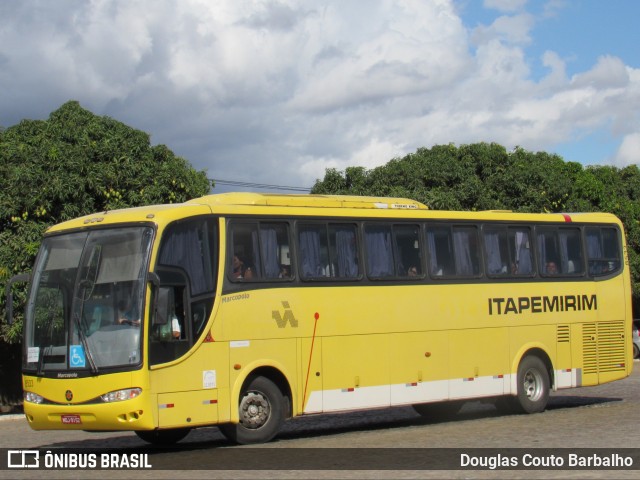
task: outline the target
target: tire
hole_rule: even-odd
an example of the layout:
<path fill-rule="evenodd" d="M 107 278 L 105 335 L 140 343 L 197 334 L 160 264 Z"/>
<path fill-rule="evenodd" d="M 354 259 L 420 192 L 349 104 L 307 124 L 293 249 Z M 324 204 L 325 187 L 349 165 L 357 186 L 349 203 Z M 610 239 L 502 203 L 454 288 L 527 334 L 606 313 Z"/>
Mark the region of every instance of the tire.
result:
<path fill-rule="evenodd" d="M 285 419 L 285 402 L 282 392 L 271 380 L 259 376 L 250 381 L 241 393 L 238 406 L 240 422 L 236 424 L 227 424 L 219 425 L 220 432 L 230 440 L 239 444 L 252 444 L 269 442 L 278 433 Z"/>
<path fill-rule="evenodd" d="M 548 401 L 550 390 L 550 385 L 549 374 L 543 361 L 539 358 L 535 356 L 527 356 L 521 362 L 518 369 L 517 380 L 517 395 L 514 400 L 514 410 L 519 413 L 536 413 L 544 411 Z"/>
<path fill-rule="evenodd" d="M 633 346 L 633 358 L 636 359 L 640 357 L 640 349 L 637 344 L 634 343 Z"/>
<path fill-rule="evenodd" d="M 462 407 L 464 402 L 460 401 L 445 401 L 439 402 L 412 405 L 413 409 L 424 418 L 435 420 L 441 420 L 449 418 L 457 414 Z"/>
<path fill-rule="evenodd" d="M 178 442 L 187 436 L 191 430 L 190 428 L 181 428 L 177 429 L 160 430 L 140 431 L 135 431 L 136 435 L 142 440 L 155 445 L 161 445 L 163 446 L 172 445 Z"/>

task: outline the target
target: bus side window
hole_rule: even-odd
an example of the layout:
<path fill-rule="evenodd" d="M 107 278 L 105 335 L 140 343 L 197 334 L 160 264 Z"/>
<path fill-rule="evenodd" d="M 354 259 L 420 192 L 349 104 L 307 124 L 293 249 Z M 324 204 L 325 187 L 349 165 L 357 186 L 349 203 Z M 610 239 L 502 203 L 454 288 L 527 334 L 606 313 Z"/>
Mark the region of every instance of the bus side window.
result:
<path fill-rule="evenodd" d="M 289 280 L 292 276 L 289 243 L 289 231 L 288 224 L 283 222 L 239 222 L 231 224 L 231 243 L 230 256 L 228 260 L 228 276 L 233 281 Z"/>
<path fill-rule="evenodd" d="M 394 239 L 394 243 L 396 254 L 396 275 L 403 277 L 411 277 L 416 279 L 423 276 L 422 263 L 423 255 L 421 251 L 420 232 L 419 225 L 403 224 L 393 226 Z"/>
<path fill-rule="evenodd" d="M 385 225 L 371 224 L 365 226 L 365 250 L 367 273 L 369 277 L 377 278 L 394 276 L 395 272 L 391 229 L 391 225 Z"/>
<path fill-rule="evenodd" d="M 312 224 L 299 224 L 298 228 L 297 243 L 298 249 L 300 274 L 303 280 L 342 279 L 355 279 L 359 277 L 356 225 L 350 224 L 336 224 L 314 223 Z"/>
<path fill-rule="evenodd" d="M 582 275 L 584 265 L 580 230 L 577 228 L 547 228 L 543 227 L 538 229 L 537 236 L 537 243 L 539 263 L 539 271 L 542 276 L 569 275 Z"/>
<path fill-rule="evenodd" d="M 475 276 L 480 273 L 479 266 L 479 252 L 477 234 L 477 228 L 474 226 L 454 226 L 453 231 L 454 249 L 455 255 L 456 275 L 463 276 Z"/>
<path fill-rule="evenodd" d="M 327 226 L 324 224 L 301 224 L 298 228 L 298 236 L 299 266 L 300 274 L 303 279 L 317 279 L 334 276 L 334 271 L 329 262 L 329 255 Z"/>
<path fill-rule="evenodd" d="M 342 279 L 356 279 L 360 277 L 357 229 L 354 224 L 329 224 L 329 261 L 331 266 L 335 266 L 335 276 Z"/>
<path fill-rule="evenodd" d="M 498 276 L 507 275 L 511 273 L 509 253 L 507 242 L 507 230 L 503 227 L 485 228 L 483 232 L 486 264 L 486 271 L 489 276 Z"/>
<path fill-rule="evenodd" d="M 214 269 L 217 264 L 218 239 L 215 219 L 207 217 L 198 217 L 177 221 L 168 226 L 162 237 L 155 273 L 160 277 L 160 288 L 170 290 L 166 321 L 150 329 L 150 364 L 156 364 L 171 361 L 185 354 L 204 332 L 204 326 L 213 307 L 213 299 L 215 291 Z"/>
<path fill-rule="evenodd" d="M 453 256 L 453 249 L 451 229 L 445 226 L 430 226 L 427 230 L 427 244 L 429 264 L 429 271 L 431 275 L 436 278 L 453 274 L 455 270 Z"/>
<path fill-rule="evenodd" d="M 608 227 L 588 227 L 586 230 L 586 242 L 589 270 L 589 274 L 593 276 L 601 276 L 608 275 L 618 270 L 622 264 L 621 261 L 620 242 L 618 232 L 616 229 Z"/>
<path fill-rule="evenodd" d="M 534 274 L 531 237 L 529 227 L 509 227 L 508 234 L 509 239 L 508 243 L 510 251 L 510 262 L 511 273 L 515 275 L 522 275 L 529 276 Z"/>

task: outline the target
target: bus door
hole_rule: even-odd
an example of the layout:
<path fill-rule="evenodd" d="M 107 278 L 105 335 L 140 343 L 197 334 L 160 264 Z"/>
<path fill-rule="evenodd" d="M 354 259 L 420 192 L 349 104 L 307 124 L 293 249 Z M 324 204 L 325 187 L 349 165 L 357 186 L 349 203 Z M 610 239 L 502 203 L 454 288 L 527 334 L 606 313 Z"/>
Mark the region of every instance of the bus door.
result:
<path fill-rule="evenodd" d="M 217 269 L 217 225 L 213 218 L 199 217 L 176 222 L 168 227 L 162 239 L 155 271 L 159 279 L 155 301 L 156 308 L 149 330 L 149 354 L 151 391 L 157 398 L 158 424 L 159 428 L 186 427 L 215 423 L 218 419 L 218 386 L 228 370 L 228 358 L 226 351 L 211 340 L 206 327 L 212 311 L 216 285 L 214 273 Z"/>

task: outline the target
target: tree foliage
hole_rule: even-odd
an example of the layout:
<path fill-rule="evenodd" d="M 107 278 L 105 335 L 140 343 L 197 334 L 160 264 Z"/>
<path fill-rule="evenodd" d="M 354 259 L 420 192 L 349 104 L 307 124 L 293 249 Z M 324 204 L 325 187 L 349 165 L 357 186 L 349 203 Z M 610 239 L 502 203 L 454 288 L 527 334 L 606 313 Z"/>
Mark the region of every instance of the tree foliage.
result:
<path fill-rule="evenodd" d="M 180 202 L 209 193 L 211 185 L 204 172 L 194 170 L 186 160 L 175 155 L 164 145 L 151 146 L 149 135 L 108 117 L 95 115 L 71 100 L 52 113 L 47 120 L 25 120 L 0 132 L 0 286 L 3 292 L 7 281 L 14 274 L 29 271 L 33 264 L 43 232 L 52 224 L 91 213 L 141 205 Z M 17 322 L 12 328 L 2 331 L 6 340 L 18 341 L 22 322 Z M 24 297 L 24 291 L 15 294 Z M 0 302 L 4 310 L 4 297 Z"/>
<path fill-rule="evenodd" d="M 584 166 L 574 162 L 565 162 L 560 156 L 541 152 L 530 152 L 518 147 L 509 153 L 504 147 L 494 143 L 478 143 L 456 147 L 452 145 L 438 145 L 431 148 L 422 148 L 402 158 L 393 159 L 384 165 L 370 170 L 359 167 L 349 167 L 343 172 L 332 169 L 326 170 L 324 179 L 316 181 L 311 193 L 408 197 L 417 200 L 436 210 L 471 210 L 505 209 L 520 212 L 558 212 L 601 211 L 610 212 L 618 216 L 625 226 L 633 286 L 634 310 L 640 309 L 640 171 L 635 164 L 621 169 L 610 166 Z"/>

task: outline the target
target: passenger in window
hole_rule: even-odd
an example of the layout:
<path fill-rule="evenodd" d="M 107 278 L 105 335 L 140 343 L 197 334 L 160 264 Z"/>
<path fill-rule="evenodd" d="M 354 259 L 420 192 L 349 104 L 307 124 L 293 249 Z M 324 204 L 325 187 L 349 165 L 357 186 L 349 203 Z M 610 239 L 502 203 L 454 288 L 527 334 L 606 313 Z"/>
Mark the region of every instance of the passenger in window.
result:
<path fill-rule="evenodd" d="M 288 266 L 284 265 L 282 265 L 280 271 L 279 278 L 289 278 L 290 276 L 289 270 Z"/>
<path fill-rule="evenodd" d="M 416 276 L 418 275 L 418 271 L 416 266 L 410 266 L 407 273 L 409 277 L 410 276 Z"/>
<path fill-rule="evenodd" d="M 559 273 L 558 270 L 556 263 L 552 261 L 546 263 L 546 273 L 550 275 L 556 275 Z"/>
<path fill-rule="evenodd" d="M 243 279 L 248 280 L 252 279 L 253 273 L 250 267 L 246 264 L 245 260 L 238 255 L 234 255 L 232 263 L 232 277 L 239 280 Z"/>

